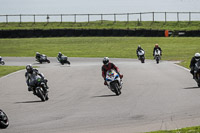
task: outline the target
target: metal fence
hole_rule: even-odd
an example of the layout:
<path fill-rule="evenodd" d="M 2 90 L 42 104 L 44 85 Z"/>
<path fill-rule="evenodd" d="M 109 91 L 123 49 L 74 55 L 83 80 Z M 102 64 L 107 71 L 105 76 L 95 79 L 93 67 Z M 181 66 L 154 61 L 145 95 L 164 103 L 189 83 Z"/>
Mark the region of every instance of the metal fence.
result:
<path fill-rule="evenodd" d="M 115 22 L 120 21 L 128 22 L 133 21 L 165 21 L 163 22 L 172 21 L 178 21 L 176 22 L 183 21 L 200 21 L 200 12 L 141 12 L 139 13 L 124 13 L 104 14 L 18 14 L 4 15 L 0 15 L 0 21 L 1 23 L 18 22 L 20 23 L 25 22 L 34 22 L 32 23 L 41 22 L 61 22 L 59 23 L 66 22 L 75 22 L 73 23 L 82 22 L 86 22 L 91 23 L 89 22 L 99 21 L 102 23 L 105 21 L 111 21 Z"/>

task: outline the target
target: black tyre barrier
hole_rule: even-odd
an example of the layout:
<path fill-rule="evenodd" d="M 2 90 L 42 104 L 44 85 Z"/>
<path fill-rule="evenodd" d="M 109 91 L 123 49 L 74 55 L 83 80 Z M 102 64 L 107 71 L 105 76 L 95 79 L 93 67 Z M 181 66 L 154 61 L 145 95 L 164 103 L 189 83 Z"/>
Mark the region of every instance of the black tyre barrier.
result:
<path fill-rule="evenodd" d="M 23 38 L 42 37 L 76 37 L 99 36 L 103 37 L 112 36 L 127 36 L 146 37 L 162 37 L 166 36 L 165 34 L 165 30 L 153 30 L 137 29 L 133 30 L 129 29 L 125 30 L 127 29 L 59 29 L 43 30 L 39 30 L 36 29 L 32 30 L 0 30 L 0 38 Z M 169 36 L 173 36 L 194 37 L 200 37 L 200 30 L 195 30 L 197 31 L 169 31 Z"/>

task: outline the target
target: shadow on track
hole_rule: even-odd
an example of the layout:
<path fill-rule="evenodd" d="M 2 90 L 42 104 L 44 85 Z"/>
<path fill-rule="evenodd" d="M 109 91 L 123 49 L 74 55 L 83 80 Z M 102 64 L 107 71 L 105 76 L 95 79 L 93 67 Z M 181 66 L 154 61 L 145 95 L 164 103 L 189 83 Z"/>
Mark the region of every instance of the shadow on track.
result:
<path fill-rule="evenodd" d="M 199 89 L 199 87 L 185 87 L 187 88 L 182 88 L 185 89 Z"/>
<path fill-rule="evenodd" d="M 97 96 L 93 96 L 93 98 L 98 97 L 109 97 L 118 96 L 114 94 L 112 95 L 105 95 Z"/>
<path fill-rule="evenodd" d="M 15 102 L 15 104 L 24 103 L 33 103 L 42 102 L 44 101 L 38 100 L 36 101 L 29 101 L 19 102 Z"/>

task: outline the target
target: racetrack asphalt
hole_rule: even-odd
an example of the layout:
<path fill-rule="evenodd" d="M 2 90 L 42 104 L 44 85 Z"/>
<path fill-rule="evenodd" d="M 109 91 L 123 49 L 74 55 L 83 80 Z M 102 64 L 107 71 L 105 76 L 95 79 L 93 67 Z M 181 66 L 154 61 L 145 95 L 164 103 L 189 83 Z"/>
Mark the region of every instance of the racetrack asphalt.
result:
<path fill-rule="evenodd" d="M 39 98 L 33 95 L 32 92 L 28 92 L 25 80 L 25 69 L 0 78 L 0 108 L 9 116 L 10 124 L 7 129 L 0 129 L 0 133 L 126 133 L 145 132 L 150 131 L 175 129 L 192 126 L 200 125 L 200 88 L 198 88 L 196 82 L 192 79 L 192 75 L 185 69 L 175 64 L 177 62 L 166 61 L 162 61 L 158 64 L 153 60 L 147 60 L 143 65 L 139 60 L 133 59 L 121 59 L 111 58 L 110 61 L 117 65 L 124 76 L 123 83 L 122 94 L 118 97 L 103 84 L 103 79 L 101 75 L 102 58 L 68 58 L 72 65 L 62 65 L 57 62 L 55 58 L 50 57 L 51 64 L 46 63 L 42 64 L 37 63 L 33 57 L 4 57 L 6 65 L 24 66 L 28 64 L 39 66 L 38 70 L 43 73 L 48 80 L 49 90 L 49 101 L 41 102 Z"/>

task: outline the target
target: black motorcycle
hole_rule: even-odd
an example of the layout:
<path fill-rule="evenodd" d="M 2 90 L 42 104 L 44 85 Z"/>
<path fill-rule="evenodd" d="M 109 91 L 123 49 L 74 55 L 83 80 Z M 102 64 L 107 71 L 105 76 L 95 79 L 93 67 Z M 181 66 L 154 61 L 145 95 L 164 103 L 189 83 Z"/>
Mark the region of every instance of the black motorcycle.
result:
<path fill-rule="evenodd" d="M 0 128 L 4 129 L 8 127 L 9 125 L 9 121 L 7 116 L 0 108 Z"/>
<path fill-rule="evenodd" d="M 63 65 L 66 63 L 70 65 L 70 61 L 69 63 L 68 58 L 67 56 L 62 56 L 60 58 L 58 57 L 57 56 L 57 60 Z"/>
<path fill-rule="evenodd" d="M 5 63 L 1 56 L 0 57 L 0 64 L 5 65 Z"/>
<path fill-rule="evenodd" d="M 45 89 L 46 85 L 44 84 L 48 81 L 45 79 L 43 79 L 39 77 L 37 77 L 35 84 L 34 88 L 33 86 L 33 91 L 34 91 L 36 96 L 37 96 L 43 101 L 45 101 L 49 99 L 48 96 L 48 92 L 46 87 Z"/>
<path fill-rule="evenodd" d="M 42 64 L 44 62 L 50 63 L 50 60 L 48 60 L 46 55 L 45 54 L 41 54 L 40 57 L 41 58 L 36 58 L 36 62 L 37 61 Z"/>
<path fill-rule="evenodd" d="M 197 83 L 198 87 L 200 87 L 200 60 L 199 60 L 195 63 L 194 72 L 194 78 Z"/>

